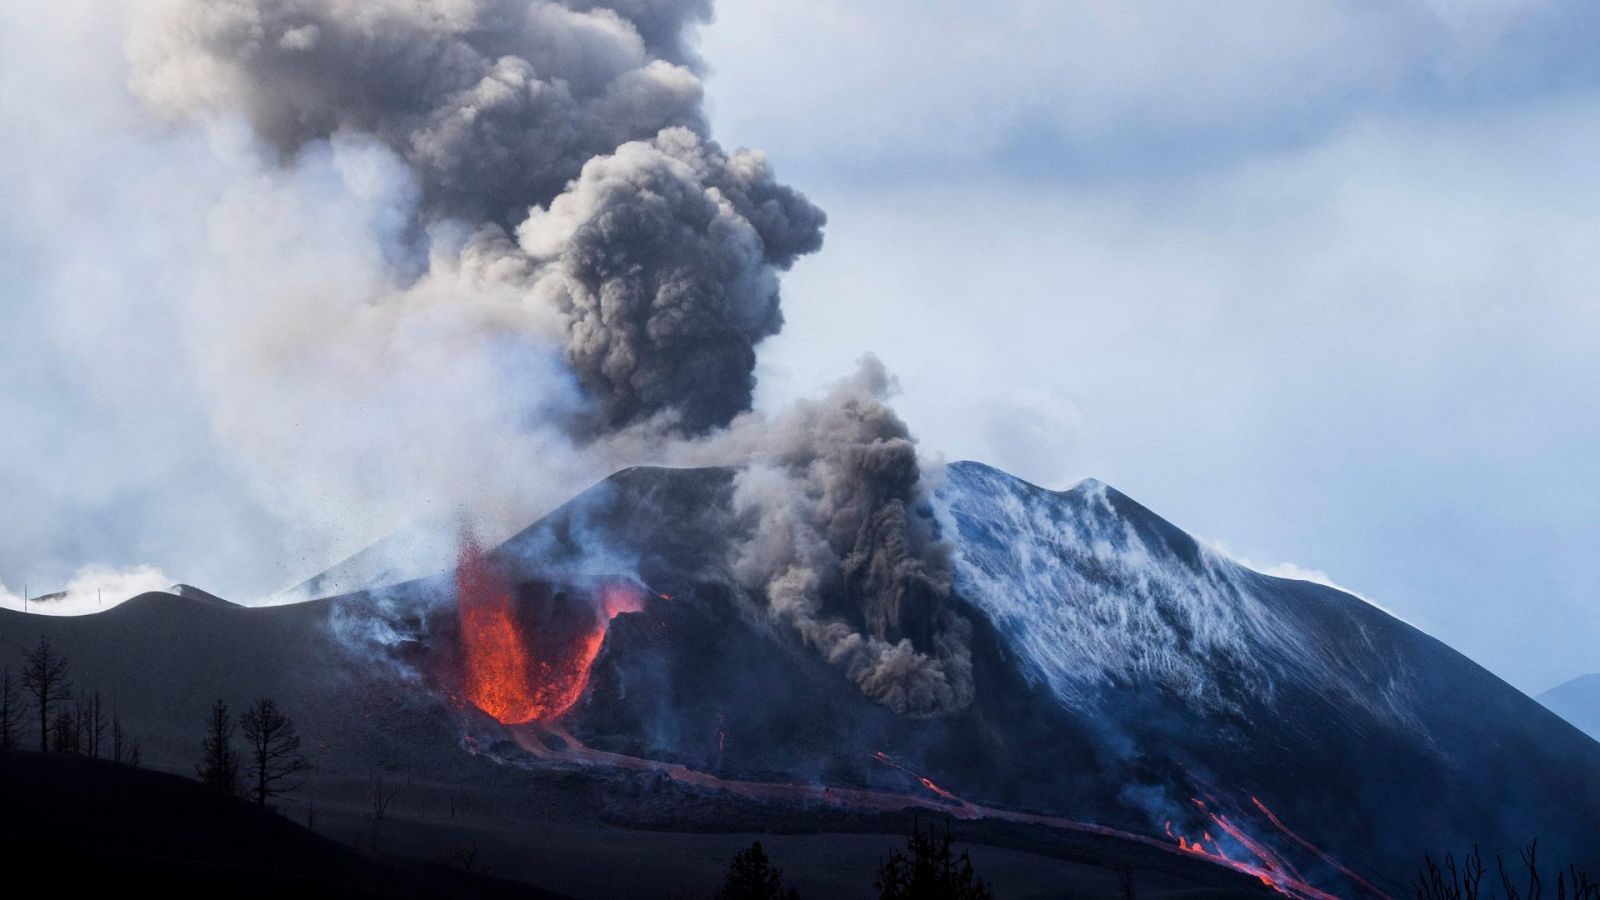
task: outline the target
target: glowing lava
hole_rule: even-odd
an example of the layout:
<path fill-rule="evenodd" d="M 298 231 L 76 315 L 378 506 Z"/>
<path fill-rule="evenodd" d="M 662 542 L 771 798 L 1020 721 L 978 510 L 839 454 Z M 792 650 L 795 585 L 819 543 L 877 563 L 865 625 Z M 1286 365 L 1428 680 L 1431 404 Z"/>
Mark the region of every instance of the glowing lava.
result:
<path fill-rule="evenodd" d="M 1283 895 L 1310 900 L 1337 900 L 1336 896 L 1314 886 L 1282 855 L 1250 835 L 1226 814 L 1195 797 L 1191 802 L 1205 819 L 1216 827 L 1244 851 L 1243 859 L 1230 857 L 1208 830 L 1203 832 L 1202 840 L 1192 841 L 1185 836 L 1174 832 L 1172 821 L 1166 823 L 1166 835 L 1177 844 L 1180 851 L 1206 857 L 1215 862 L 1255 876 L 1265 885 Z M 1289 829 L 1257 799 L 1251 798 L 1254 804 L 1278 830 L 1318 856 L 1348 878 L 1366 895 L 1382 898 L 1388 898 L 1368 881 Z"/>
<path fill-rule="evenodd" d="M 1371 895 L 1379 897 L 1386 896 L 1367 880 L 1288 827 L 1264 804 L 1252 795 L 1251 802 L 1280 832 L 1317 856 L 1326 863 L 1335 868 Z"/>
<path fill-rule="evenodd" d="M 457 598 L 462 658 L 462 689 L 473 704 L 501 722 L 524 722 L 540 717 L 542 711 L 529 677 L 531 665 L 513 611 L 512 595 L 509 587 L 487 558 L 478 542 L 470 534 L 463 537 L 457 568 Z"/>
<path fill-rule="evenodd" d="M 610 620 L 621 613 L 642 611 L 645 595 L 640 589 L 622 582 L 607 583 L 599 589 L 589 621 L 580 621 L 572 634 L 569 629 L 552 627 L 547 634 L 535 634 L 523 623 L 512 587 L 470 534 L 463 537 L 457 568 L 457 594 L 461 659 L 460 684 L 469 702 L 504 724 L 544 722 L 559 718 L 579 700 L 588 682 L 590 667 L 600 651 Z"/>
<path fill-rule="evenodd" d="M 909 768 L 882 751 L 873 752 L 873 758 L 891 767 L 906 773 L 914 778 L 925 788 L 937 796 L 951 803 L 963 806 L 969 805 L 964 801 L 941 787 L 929 778 Z"/>

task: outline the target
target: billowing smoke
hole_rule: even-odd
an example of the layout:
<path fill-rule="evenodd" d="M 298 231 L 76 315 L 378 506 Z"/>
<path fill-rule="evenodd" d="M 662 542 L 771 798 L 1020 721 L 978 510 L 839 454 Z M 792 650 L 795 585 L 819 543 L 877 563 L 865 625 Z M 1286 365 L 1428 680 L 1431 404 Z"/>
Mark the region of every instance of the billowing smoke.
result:
<path fill-rule="evenodd" d="M 479 277 L 500 282 L 516 302 L 549 306 L 560 313 L 568 361 L 606 430 L 662 415 L 689 433 L 724 424 L 751 404 L 755 343 L 779 330 L 777 271 L 820 246 L 824 215 L 799 194 L 779 184 L 759 152 L 726 153 L 706 138 L 700 79 L 684 64 L 683 29 L 709 12 L 701 2 L 562 3 L 521 0 L 418 2 L 414 0 L 166 0 L 140 20 L 130 43 L 135 88 L 154 108 L 174 116 L 237 113 L 286 160 L 315 142 L 352 134 L 375 140 L 404 161 L 421 189 L 416 221 L 407 224 L 441 242 L 440 225 L 448 221 L 473 233 L 463 250 Z M 460 269 L 457 262 L 434 247 L 434 265 Z"/>
<path fill-rule="evenodd" d="M 706 2 L 679 0 L 563 3 L 534 0 L 161 0 L 137 22 L 130 46 L 136 90 L 158 109 L 172 114 L 243 113 L 259 136 L 287 158 L 309 143 L 346 131 L 371 135 L 400 155 L 418 175 L 427 213 L 512 226 L 534 205 L 548 203 L 591 158 L 674 125 L 704 131 L 701 80 L 687 67 L 683 39 L 686 25 L 709 15 Z"/>
<path fill-rule="evenodd" d="M 756 342 L 780 330 L 777 271 L 820 245 L 823 214 L 795 192 L 775 182 L 763 156 L 746 150 L 729 157 L 685 128 L 671 128 L 649 142 L 632 142 L 585 165 L 579 178 L 546 208 L 536 208 L 518 230 L 521 247 L 537 267 L 533 290 L 568 317 L 567 356 L 586 390 L 600 402 L 602 425 L 614 429 L 660 415 L 674 417 L 670 424 L 695 434 L 725 424 L 751 405 Z"/>
<path fill-rule="evenodd" d="M 804 403 L 771 426 L 770 451 L 737 475 L 734 504 L 748 531 L 733 566 L 738 577 L 767 594 L 771 610 L 849 675 L 867 695 L 902 714 L 925 716 L 949 714 L 966 708 L 974 696 L 966 622 L 946 607 L 953 577 L 945 546 L 936 541 L 915 447 L 906 427 L 883 401 L 891 384 L 881 364 L 869 358 L 854 378 L 843 382 L 819 402 Z"/>
<path fill-rule="evenodd" d="M 135 9 L 126 43 L 134 96 L 172 125 L 187 151 L 202 138 L 211 159 L 192 176 L 175 163 L 143 188 L 175 233 L 200 237 L 168 253 L 162 276 L 138 301 L 165 309 L 214 439 L 274 513 L 349 550 L 424 513 L 451 515 L 464 507 L 487 536 L 502 535 L 620 465 L 654 462 L 742 463 L 734 510 L 745 534 L 732 565 L 747 593 L 881 703 L 912 716 L 956 713 L 972 699 L 965 624 L 947 609 L 951 567 L 932 529 L 914 442 L 884 401 L 889 379 L 875 362 L 823 399 L 774 416 L 751 412 L 757 344 L 782 328 L 778 278 L 801 256 L 820 248 L 825 215 L 779 180 L 760 151 L 726 151 L 709 137 L 691 30 L 711 15 L 706 0 L 154 0 Z"/>

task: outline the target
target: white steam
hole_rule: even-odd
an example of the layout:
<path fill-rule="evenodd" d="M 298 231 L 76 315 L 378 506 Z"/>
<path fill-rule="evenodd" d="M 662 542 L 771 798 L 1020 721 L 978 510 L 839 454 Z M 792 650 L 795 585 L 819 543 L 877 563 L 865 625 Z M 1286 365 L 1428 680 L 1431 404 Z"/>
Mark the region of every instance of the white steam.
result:
<path fill-rule="evenodd" d="M 49 615 L 76 615 L 89 614 L 105 610 L 146 592 L 169 590 L 173 583 L 166 575 L 153 567 L 144 565 L 120 569 L 95 565 L 81 568 L 63 588 L 40 591 L 37 585 L 26 586 L 25 593 L 17 593 L 0 582 L 0 608 Z"/>

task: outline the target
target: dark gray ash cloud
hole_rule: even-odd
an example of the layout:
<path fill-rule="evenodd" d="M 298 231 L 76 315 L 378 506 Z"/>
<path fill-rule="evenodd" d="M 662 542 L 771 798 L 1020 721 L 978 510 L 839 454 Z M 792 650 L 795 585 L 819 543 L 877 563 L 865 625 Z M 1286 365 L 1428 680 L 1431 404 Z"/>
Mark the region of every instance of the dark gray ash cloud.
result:
<path fill-rule="evenodd" d="M 137 91 L 158 110 L 179 115 L 221 111 L 243 114 L 259 136 L 287 156 L 309 143 L 348 130 L 374 136 L 415 167 L 429 213 L 514 226 L 530 206 L 550 202 L 589 159 L 672 126 L 686 126 L 703 135 L 702 86 L 683 44 L 685 28 L 710 12 L 703 2 L 558 3 L 522 0 L 467 0 L 449 3 L 402 0 L 168 0 L 143 19 L 130 46 Z"/>
<path fill-rule="evenodd" d="M 967 622 L 947 606 L 954 578 L 947 546 L 936 537 L 915 446 L 907 427 L 884 401 L 892 384 L 880 362 L 869 357 L 858 372 L 819 401 L 803 403 L 769 426 L 769 450 L 737 476 L 734 503 L 746 531 L 733 565 L 737 576 L 766 593 L 772 610 L 856 682 L 864 693 L 899 713 L 923 717 L 957 714 L 974 699 Z"/>
<path fill-rule="evenodd" d="M 520 229 L 529 260 L 504 260 L 498 271 L 555 305 L 565 317 L 568 360 L 596 405 L 602 430 L 665 415 L 678 430 L 695 433 L 724 424 L 751 405 L 755 344 L 780 330 L 777 273 L 820 246 L 824 214 L 798 193 L 778 183 L 759 152 L 725 153 L 707 138 L 701 87 L 685 30 L 710 15 L 706 2 L 542 2 L 482 0 L 447 3 L 338 0 L 168 0 L 143 19 L 130 44 L 136 90 L 153 107 L 174 117 L 236 113 L 287 161 L 314 142 L 355 134 L 376 140 L 406 162 L 420 185 L 419 229 L 447 220 L 492 233 L 475 239 L 478 246 Z"/>
<path fill-rule="evenodd" d="M 542 285 L 569 320 L 568 357 L 589 393 L 602 399 L 601 420 L 613 429 L 664 413 L 678 417 L 670 425 L 695 434 L 726 423 L 751 406 L 756 343 L 782 328 L 777 273 L 820 245 L 822 213 L 792 190 L 776 182 L 762 154 L 744 151 L 726 157 L 717 146 L 683 129 L 668 129 L 649 142 L 630 143 L 613 155 L 592 160 L 571 187 L 545 210 L 539 210 L 520 228 L 521 245 L 541 266 Z"/>

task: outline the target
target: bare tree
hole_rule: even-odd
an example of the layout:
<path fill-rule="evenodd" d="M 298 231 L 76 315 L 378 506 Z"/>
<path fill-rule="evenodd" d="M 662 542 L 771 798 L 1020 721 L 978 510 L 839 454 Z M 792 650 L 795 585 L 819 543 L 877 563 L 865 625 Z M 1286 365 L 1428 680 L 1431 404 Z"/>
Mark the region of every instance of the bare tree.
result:
<path fill-rule="evenodd" d="M 86 696 L 79 696 L 74 698 L 72 709 L 72 717 L 75 728 L 75 751 L 88 755 L 91 751 L 92 739 L 90 733 L 91 699 Z"/>
<path fill-rule="evenodd" d="M 298 775 L 311 769 L 311 764 L 300 751 L 301 742 L 291 719 L 281 711 L 272 698 L 263 698 L 247 709 L 241 717 L 240 726 L 248 742 L 249 766 L 254 786 L 253 791 L 257 804 L 265 805 L 269 797 L 279 796 L 300 786 L 303 782 L 295 780 Z"/>
<path fill-rule="evenodd" d="M 1546 880 L 1537 860 L 1538 841 L 1520 852 L 1520 859 L 1527 876 L 1522 886 L 1518 885 L 1519 878 L 1508 870 L 1504 858 L 1499 855 L 1495 857 L 1495 870 L 1503 892 L 1498 894 L 1484 884 L 1489 871 L 1476 845 L 1459 863 L 1453 854 L 1445 853 L 1442 866 L 1429 855 L 1424 858 L 1425 867 L 1411 887 L 1417 900 L 1479 900 L 1491 896 L 1499 896 L 1506 900 L 1541 900 Z M 1570 864 L 1565 870 L 1555 869 L 1556 900 L 1600 900 L 1600 883 Z"/>
<path fill-rule="evenodd" d="M 197 774 L 203 783 L 221 793 L 236 795 L 240 793 L 240 762 L 238 753 L 232 748 L 232 739 L 235 727 L 225 702 L 219 698 L 213 705 L 207 721 L 207 731 L 202 743 L 202 760 L 196 767 Z"/>
<path fill-rule="evenodd" d="M 374 771 L 370 778 L 368 798 L 371 810 L 371 829 L 369 839 L 370 848 L 374 853 L 378 852 L 380 845 L 379 827 L 394 796 L 394 789 L 386 785 Z"/>
<path fill-rule="evenodd" d="M 25 654 L 25 664 L 21 679 L 24 690 L 32 697 L 39 717 L 40 735 L 40 751 L 48 751 L 51 732 L 51 712 L 56 705 L 71 698 L 71 687 L 67 657 L 54 651 L 47 636 L 41 635 L 38 646 Z"/>
<path fill-rule="evenodd" d="M 452 861 L 469 873 L 477 871 L 478 865 L 479 849 L 476 841 L 469 840 L 452 846 L 449 852 Z"/>
<path fill-rule="evenodd" d="M 119 764 L 126 761 L 126 736 L 119 715 L 113 710 L 111 721 L 111 757 L 112 761 Z"/>
<path fill-rule="evenodd" d="M 0 671 L 0 750 L 14 749 L 20 742 L 22 725 L 21 700 L 19 689 L 10 669 L 7 667 Z"/>
<path fill-rule="evenodd" d="M 52 725 L 52 732 L 55 751 L 59 753 L 75 753 L 80 752 L 81 746 L 79 740 L 80 736 L 77 719 L 71 706 L 65 706 L 58 711 Z"/>
<path fill-rule="evenodd" d="M 79 713 L 80 727 L 85 737 L 83 750 L 90 756 L 98 759 L 102 752 L 107 725 L 102 697 L 99 691 L 95 691 L 88 699 Z"/>

